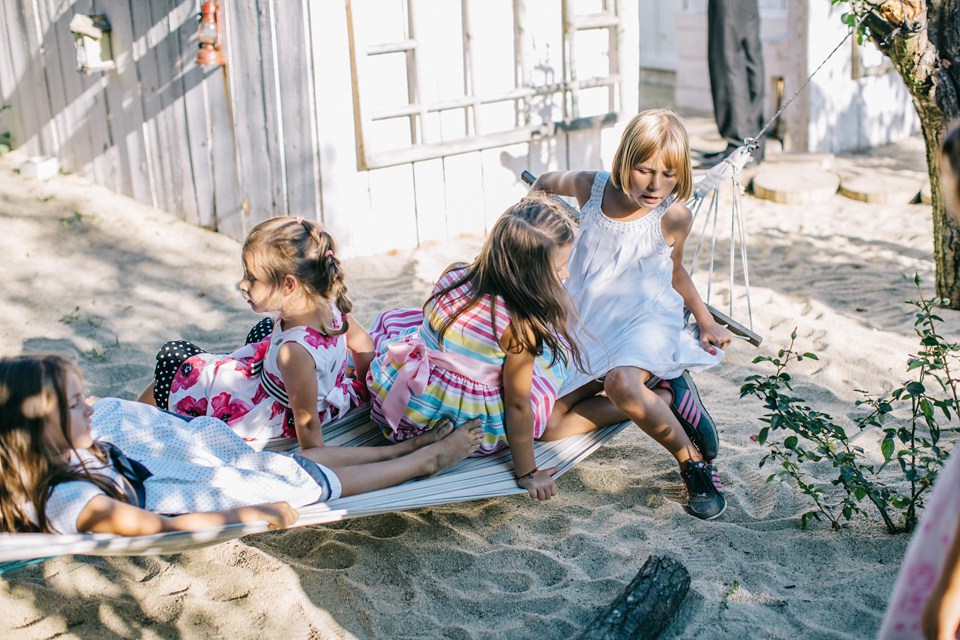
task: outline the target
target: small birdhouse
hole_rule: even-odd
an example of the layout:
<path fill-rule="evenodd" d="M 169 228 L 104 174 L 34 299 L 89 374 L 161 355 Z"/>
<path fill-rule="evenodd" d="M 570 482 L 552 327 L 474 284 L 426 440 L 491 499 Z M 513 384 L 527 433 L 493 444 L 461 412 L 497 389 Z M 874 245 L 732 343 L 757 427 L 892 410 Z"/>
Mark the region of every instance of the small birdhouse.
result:
<path fill-rule="evenodd" d="M 76 14 L 72 19 L 69 25 L 70 29 L 73 34 L 77 53 L 77 70 L 87 74 L 114 69 L 116 65 L 113 59 L 110 36 L 110 24 L 105 15 L 88 15 Z"/>

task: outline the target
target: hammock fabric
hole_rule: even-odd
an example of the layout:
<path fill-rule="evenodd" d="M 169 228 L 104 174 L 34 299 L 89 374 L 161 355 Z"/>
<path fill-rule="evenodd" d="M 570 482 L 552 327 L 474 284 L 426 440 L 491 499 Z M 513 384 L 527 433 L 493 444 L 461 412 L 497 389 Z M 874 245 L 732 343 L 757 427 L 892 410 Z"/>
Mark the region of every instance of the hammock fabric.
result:
<path fill-rule="evenodd" d="M 430 506 L 524 493 L 516 484 L 509 449 L 494 455 L 466 459 L 439 475 L 426 479 L 414 480 L 398 486 L 300 508 L 296 527 L 335 522 L 351 518 Z M 198 530 L 129 537 L 106 534 L 80 534 L 68 535 L 33 533 L 0 534 L 0 573 L 49 557 L 73 554 L 109 556 L 174 554 L 269 530 L 265 522 L 210 527 Z M 536 442 L 535 449 L 538 465 L 543 468 L 560 467 L 557 477 L 585 458 L 630 423 L 624 423 L 554 442 Z M 325 441 L 331 446 L 358 445 L 374 446 L 385 442 L 379 427 L 369 419 L 369 407 L 350 412 L 342 419 L 324 426 Z"/>

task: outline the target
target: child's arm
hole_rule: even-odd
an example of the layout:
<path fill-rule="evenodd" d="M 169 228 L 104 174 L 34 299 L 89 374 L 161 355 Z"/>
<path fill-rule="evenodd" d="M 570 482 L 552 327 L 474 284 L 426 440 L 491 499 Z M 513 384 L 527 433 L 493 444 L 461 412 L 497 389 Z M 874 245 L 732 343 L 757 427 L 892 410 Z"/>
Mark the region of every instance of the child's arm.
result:
<path fill-rule="evenodd" d="M 530 191 L 539 190 L 552 194 L 571 197 L 576 197 L 580 207 L 584 206 L 589 199 L 596 172 L 580 171 L 558 171 L 545 173 L 538 177 L 532 186 Z"/>
<path fill-rule="evenodd" d="M 953 639 L 960 624 L 960 523 L 944 561 L 943 568 L 939 579 L 928 599 L 923 612 L 922 625 L 924 636 L 929 640 Z"/>
<path fill-rule="evenodd" d="M 700 331 L 700 341 L 703 348 L 712 354 L 716 353 L 716 347 L 723 349 L 728 346 L 732 338 L 731 332 L 716 322 L 709 310 L 700 297 L 692 280 L 682 263 L 684 244 L 692 225 L 692 215 L 685 205 L 679 203 L 672 206 L 663 219 L 662 226 L 665 240 L 672 245 L 671 257 L 673 264 L 672 285 L 681 296 L 685 306 L 694 316 Z"/>
<path fill-rule="evenodd" d="M 365 381 L 369 366 L 375 356 L 373 340 L 369 334 L 357 320 L 351 314 L 348 318 L 348 329 L 346 335 L 348 349 L 352 351 L 354 364 L 355 378 L 361 382 Z"/>
<path fill-rule="evenodd" d="M 512 325 L 504 334 L 500 344 L 505 345 L 506 356 L 503 369 L 503 395 L 505 410 L 505 426 L 516 474 L 519 478 L 518 485 L 528 491 L 531 497 L 541 500 L 547 500 L 558 492 L 552 476 L 556 468 L 537 470 L 531 478 L 527 476 L 537 468 L 534 451 L 533 413 L 531 399 L 532 379 L 535 357 L 531 352 L 517 349 L 513 344 Z"/>
<path fill-rule="evenodd" d="M 78 516 L 77 529 L 82 532 L 93 533 L 109 533 L 125 536 L 145 535 L 169 531 L 191 530 L 206 527 L 238 523 L 246 523 L 266 520 L 270 529 L 286 528 L 296 522 L 300 514 L 286 502 L 268 503 L 215 512 L 186 514 L 172 517 L 162 516 L 111 498 L 103 494 L 99 494 L 90 500 Z"/>
<path fill-rule="evenodd" d="M 317 409 L 319 392 L 316 373 L 316 366 L 312 355 L 302 346 L 292 342 L 281 344 L 277 354 L 277 363 L 289 400 L 294 419 L 296 433 L 299 444 L 304 449 L 323 446 L 322 428 Z"/>

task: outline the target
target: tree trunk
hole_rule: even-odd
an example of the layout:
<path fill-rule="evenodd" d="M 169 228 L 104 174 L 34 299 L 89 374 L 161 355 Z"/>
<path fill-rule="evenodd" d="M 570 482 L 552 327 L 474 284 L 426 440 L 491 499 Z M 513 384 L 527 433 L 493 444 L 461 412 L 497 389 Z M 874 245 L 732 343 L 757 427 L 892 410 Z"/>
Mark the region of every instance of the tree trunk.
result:
<path fill-rule="evenodd" d="M 665 630 L 685 597 L 690 585 L 690 576 L 683 565 L 668 557 L 650 556 L 637 575 L 606 610 L 601 613 L 586 629 L 579 640 L 654 640 Z"/>
<path fill-rule="evenodd" d="M 912 96 L 919 117 L 924 138 L 931 186 L 937 297 L 949 298 L 949 308 L 960 309 L 960 226 L 947 212 L 940 185 L 939 166 L 941 140 L 946 128 L 960 119 L 960 103 L 957 98 L 960 85 L 960 3 L 946 0 L 887 0 L 878 3 L 865 0 L 850 0 L 858 20 L 871 12 L 865 22 L 872 40 L 890 57 Z"/>

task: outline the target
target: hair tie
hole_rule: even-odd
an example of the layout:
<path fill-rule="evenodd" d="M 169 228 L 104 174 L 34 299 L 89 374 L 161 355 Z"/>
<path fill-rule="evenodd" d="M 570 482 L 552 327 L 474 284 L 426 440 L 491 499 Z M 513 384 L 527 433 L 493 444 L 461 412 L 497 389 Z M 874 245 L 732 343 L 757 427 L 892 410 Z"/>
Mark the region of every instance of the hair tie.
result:
<path fill-rule="evenodd" d="M 298 216 L 297 218 L 296 216 L 296 223 L 302 225 L 304 221 L 304 219 L 302 216 Z"/>
<path fill-rule="evenodd" d="M 329 249 L 325 252 L 324 256 L 327 257 L 332 257 L 334 254 L 333 250 L 329 250 Z"/>

